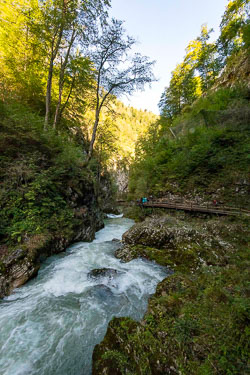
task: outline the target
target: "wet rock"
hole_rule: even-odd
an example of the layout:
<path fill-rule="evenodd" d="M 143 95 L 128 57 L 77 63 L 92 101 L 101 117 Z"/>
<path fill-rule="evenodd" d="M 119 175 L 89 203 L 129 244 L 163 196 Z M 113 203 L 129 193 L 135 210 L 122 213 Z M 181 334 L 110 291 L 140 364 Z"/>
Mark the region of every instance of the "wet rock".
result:
<path fill-rule="evenodd" d="M 23 249 L 19 248 L 19 249 L 14 250 L 11 254 L 3 259 L 3 265 L 7 267 L 16 262 L 19 261 L 24 258 L 27 252 Z"/>
<path fill-rule="evenodd" d="M 137 244 L 159 248 L 165 248 L 174 247 L 178 242 L 182 242 L 184 240 L 194 239 L 199 237 L 200 233 L 194 228 L 186 223 L 180 222 L 174 218 L 169 216 L 162 217 L 147 218 L 144 222 L 136 224 L 123 235 L 123 240 L 126 244 L 133 245 Z"/>
<path fill-rule="evenodd" d="M 22 285 L 27 281 L 33 277 L 36 276 L 40 266 L 39 258 L 35 252 L 28 253 L 27 250 L 21 248 L 16 250 L 12 253 L 3 259 L 0 265 L 0 298 L 2 298 L 10 293 L 13 289 L 18 287 Z"/>
<path fill-rule="evenodd" d="M 115 257 L 118 259 L 120 259 L 120 261 L 125 263 L 129 262 L 134 259 L 138 258 L 139 254 L 137 253 L 139 252 L 133 251 L 132 247 L 128 245 L 123 245 L 125 246 L 122 246 L 115 251 Z"/>
<path fill-rule="evenodd" d="M 89 277 L 87 278 L 95 279 L 108 278 L 111 280 L 116 277 L 124 273 L 125 272 L 120 271 L 110 268 L 103 268 L 99 269 L 94 269 L 89 272 L 87 276 Z"/>
<path fill-rule="evenodd" d="M 120 210 L 114 206 L 108 206 L 108 207 L 104 209 L 104 211 L 106 215 L 107 218 L 108 216 L 109 215 L 120 215 L 122 213 L 121 210 Z"/>

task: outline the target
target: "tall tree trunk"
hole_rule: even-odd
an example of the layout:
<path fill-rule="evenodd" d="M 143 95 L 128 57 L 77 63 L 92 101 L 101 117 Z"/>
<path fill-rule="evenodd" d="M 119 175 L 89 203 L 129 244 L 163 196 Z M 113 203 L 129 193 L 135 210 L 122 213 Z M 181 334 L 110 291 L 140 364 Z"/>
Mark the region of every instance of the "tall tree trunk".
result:
<path fill-rule="evenodd" d="M 57 55 L 60 45 L 63 33 L 63 22 L 60 26 L 60 29 L 58 37 L 55 48 L 54 49 L 54 45 L 58 30 L 55 31 L 55 34 L 52 41 L 51 48 L 50 62 L 49 67 L 47 83 L 46 96 L 46 111 L 44 125 L 44 129 L 47 129 L 48 127 L 50 117 L 51 105 L 51 99 L 52 81 L 53 75 L 54 61 Z"/>
<path fill-rule="evenodd" d="M 58 102 L 56 108 L 54 120 L 53 125 L 53 127 L 55 130 L 59 121 L 59 118 L 61 103 L 63 88 L 63 83 L 65 82 L 61 81 L 61 77 L 60 79 L 59 86 L 59 93 Z"/>
<path fill-rule="evenodd" d="M 91 158 L 93 153 L 93 149 L 96 136 L 96 134 L 99 122 L 100 110 L 101 109 L 97 108 L 96 111 L 95 121 L 93 129 L 92 136 L 89 148 L 87 159 L 87 163 L 89 162 Z"/>
<path fill-rule="evenodd" d="M 100 149 L 99 158 L 98 173 L 98 186 L 100 186 L 101 180 L 101 170 L 102 154 L 102 143 L 101 141 Z"/>
<path fill-rule="evenodd" d="M 50 117 L 51 99 L 52 78 L 53 76 L 53 63 L 54 61 L 53 56 L 53 52 L 52 52 L 50 60 L 49 70 L 48 75 L 47 83 L 46 98 L 46 112 L 45 116 L 44 129 L 47 129 L 48 127 Z"/>
<path fill-rule="evenodd" d="M 59 122 L 62 112 L 60 111 L 62 96 L 64 86 L 64 82 L 65 70 L 68 63 L 70 52 L 76 36 L 76 30 L 73 30 L 71 38 L 67 51 L 64 61 L 64 62 L 61 63 L 60 75 L 59 82 L 59 94 L 58 101 L 56 109 L 55 114 L 53 125 L 54 130 L 57 126 Z M 68 99 L 69 101 L 69 96 Z"/>
<path fill-rule="evenodd" d="M 63 112 L 67 105 L 71 96 L 74 86 L 75 81 L 76 79 L 76 75 L 75 74 L 73 78 L 72 79 L 72 80 L 69 93 L 68 94 L 67 98 L 63 105 L 61 107 L 58 114 L 58 122 L 57 122 L 59 125 Z"/>

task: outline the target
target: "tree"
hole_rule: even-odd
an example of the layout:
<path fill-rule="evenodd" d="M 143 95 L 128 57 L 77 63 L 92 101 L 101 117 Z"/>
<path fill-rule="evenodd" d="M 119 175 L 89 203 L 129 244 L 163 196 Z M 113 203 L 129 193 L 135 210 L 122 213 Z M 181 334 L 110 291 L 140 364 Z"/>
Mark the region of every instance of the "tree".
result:
<path fill-rule="evenodd" d="M 234 0 L 229 2 L 227 6 L 220 25 L 221 32 L 220 36 L 218 40 L 218 45 L 221 56 L 224 63 L 225 63 L 225 59 L 233 53 L 238 51 L 242 46 L 249 47 L 249 36 L 250 32 L 249 30 L 250 26 L 249 19 L 249 0 Z"/>
<path fill-rule="evenodd" d="M 10 93 L 23 101 L 30 102 L 40 102 L 43 98 L 43 86 L 41 78 L 41 73 L 43 70 L 42 62 L 44 57 L 41 54 L 42 47 L 36 37 L 32 32 L 30 25 L 32 20 L 37 20 L 39 17 L 39 9 L 37 0 L 21 0 L 17 1 L 5 0 L 0 3 L 0 71 L 1 91 L 6 94 Z M 36 96 L 36 100 L 34 100 L 34 92 Z"/>
<path fill-rule="evenodd" d="M 136 40 L 128 36 L 125 36 L 125 31 L 122 26 L 122 22 L 114 19 L 112 19 L 111 23 L 103 26 L 99 31 L 98 35 L 93 38 L 89 52 L 89 58 L 94 63 L 96 74 L 96 84 L 94 88 L 95 94 L 94 98 L 95 118 L 86 163 L 91 159 L 100 117 L 101 110 L 105 106 L 107 107 L 109 102 L 115 97 L 119 97 L 124 94 L 130 95 L 136 90 L 140 90 L 144 88 L 145 84 L 149 84 L 155 79 L 152 72 L 152 66 L 154 62 L 149 61 L 147 57 L 141 55 L 136 53 L 131 56 L 129 53 L 134 45 Z"/>
<path fill-rule="evenodd" d="M 64 76 L 68 65 L 73 58 L 77 49 L 72 47 L 76 46 L 89 38 L 89 34 L 96 29 L 95 21 L 98 16 L 101 23 L 105 20 L 107 15 L 105 11 L 105 7 L 110 5 L 109 0 L 92 0 L 91 2 L 86 0 L 45 0 L 41 7 L 42 17 L 42 21 L 38 28 L 39 33 L 42 37 L 47 51 L 48 73 L 47 77 L 46 98 L 46 110 L 44 127 L 47 128 L 50 120 L 51 110 L 51 102 L 52 82 L 55 62 L 60 63 L 60 68 L 58 88 L 58 98 L 53 125 L 56 126 L 60 118 L 60 111 L 62 96 L 64 85 Z M 71 54 L 73 49 L 73 57 Z"/>
<path fill-rule="evenodd" d="M 44 128 L 48 128 L 52 121 L 55 128 L 59 123 L 63 112 L 67 106 L 74 90 L 78 85 L 81 90 L 86 87 L 86 81 L 92 78 L 91 63 L 88 58 L 84 57 L 83 51 L 78 47 L 83 44 L 87 45 L 90 34 L 95 32 L 97 23 L 103 24 L 107 17 L 106 9 L 110 4 L 110 0 L 20 0 L 16 1 L 4 0 L 0 5 L 0 84 L 3 92 L 14 93 L 19 100 L 24 100 L 45 114 Z"/>
<path fill-rule="evenodd" d="M 195 73 L 195 65 L 190 64 L 188 60 L 184 59 L 184 62 L 178 65 L 172 73 L 172 75 L 169 86 L 165 90 L 161 97 L 159 104 L 160 109 L 162 117 L 168 120 L 170 124 L 176 116 L 180 114 L 184 107 L 192 104 L 195 99 L 200 95 L 200 79 L 194 75 Z"/>
<path fill-rule="evenodd" d="M 89 95 L 91 87 L 94 81 L 94 77 L 92 69 L 92 62 L 88 59 L 79 54 L 79 56 L 73 56 L 68 63 L 68 65 L 64 67 L 64 63 L 62 62 L 59 68 L 60 72 L 59 75 L 58 92 L 59 90 L 57 103 L 54 117 L 53 124 L 54 129 L 58 128 L 58 125 L 62 126 L 61 121 L 63 113 L 68 106 L 70 109 L 70 115 L 71 123 L 75 116 L 84 113 L 84 97 Z M 77 122 L 80 122 L 78 117 Z M 76 101 L 77 103 L 77 109 L 76 106 Z"/>
<path fill-rule="evenodd" d="M 200 95 L 208 90 L 214 83 L 219 71 L 219 67 L 217 56 L 216 57 L 217 51 L 215 43 L 208 43 L 212 29 L 208 30 L 207 26 L 203 25 L 201 29 L 201 35 L 189 43 L 186 49 L 186 54 L 182 63 L 178 64 L 172 74 L 169 86 L 165 90 L 161 97 L 159 104 L 162 116 L 167 120 L 170 125 L 175 117 L 179 115 L 186 106 L 190 106 Z"/>
<path fill-rule="evenodd" d="M 207 25 L 202 25 L 201 29 L 201 33 L 197 40 L 200 44 L 200 47 L 197 58 L 196 66 L 195 66 L 201 78 L 202 91 L 204 92 L 208 90 L 214 83 L 219 73 L 220 67 L 216 58 L 217 49 L 215 43 L 209 43 L 210 35 L 213 31 L 213 29 L 208 30 Z"/>

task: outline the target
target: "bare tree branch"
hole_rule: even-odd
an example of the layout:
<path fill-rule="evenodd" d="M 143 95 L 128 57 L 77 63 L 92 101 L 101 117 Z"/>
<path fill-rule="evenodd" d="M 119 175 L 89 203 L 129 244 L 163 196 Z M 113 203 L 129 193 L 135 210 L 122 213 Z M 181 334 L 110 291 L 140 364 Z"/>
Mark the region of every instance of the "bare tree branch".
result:
<path fill-rule="evenodd" d="M 153 62 L 148 60 L 148 58 L 139 54 L 129 55 L 131 49 L 135 43 L 134 39 L 125 35 L 125 31 L 122 26 L 122 22 L 114 19 L 110 24 L 104 26 L 98 36 L 93 39 L 91 49 L 89 52 L 89 57 L 94 63 L 96 69 L 97 81 L 96 89 L 95 118 L 86 164 L 91 159 L 100 117 L 100 113 L 103 107 L 108 104 L 109 99 L 114 96 L 118 97 L 125 94 L 131 95 L 134 91 L 143 89 L 145 84 L 149 84 L 155 80 L 152 70 Z"/>

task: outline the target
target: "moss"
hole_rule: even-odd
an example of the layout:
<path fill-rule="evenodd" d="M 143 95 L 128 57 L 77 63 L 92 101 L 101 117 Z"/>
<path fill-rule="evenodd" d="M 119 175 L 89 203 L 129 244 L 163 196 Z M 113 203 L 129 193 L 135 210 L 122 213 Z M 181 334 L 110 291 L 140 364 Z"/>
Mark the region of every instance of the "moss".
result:
<path fill-rule="evenodd" d="M 164 248 L 159 249 L 141 245 L 134 245 L 130 247 L 133 257 L 142 256 L 168 266 L 172 263 L 175 273 L 168 277 L 158 284 L 156 292 L 150 299 L 148 309 L 142 321 L 134 325 L 130 319 L 113 320 L 110 324 L 103 342 L 99 346 L 94 358 L 95 374 L 112 374 L 113 364 L 120 371 L 116 374 L 150 375 L 174 374 L 181 373 L 187 375 L 222 374 L 235 375 L 248 373 L 249 332 L 248 328 L 249 320 L 249 276 L 248 271 L 249 265 L 247 229 L 249 225 L 249 218 L 233 220 L 229 219 L 194 221 L 201 229 L 206 231 L 215 238 L 220 236 L 221 244 L 215 241 L 205 248 L 203 242 L 193 244 L 187 252 L 182 249 L 189 244 L 180 242 L 176 248 L 171 250 Z M 224 246 L 226 241 L 230 241 L 231 246 Z M 206 262 L 200 262 L 201 255 Z"/>
<path fill-rule="evenodd" d="M 4 274 L 3 273 L 5 272 L 6 268 L 4 264 L 2 264 L 4 263 L 0 261 L 0 273 Z"/>
<path fill-rule="evenodd" d="M 118 375 L 123 374 L 125 370 L 127 374 L 133 374 L 134 366 L 131 367 L 130 364 L 129 356 L 132 351 L 132 347 L 130 344 L 130 337 L 136 330 L 138 324 L 129 318 L 114 318 L 109 324 L 107 333 L 105 337 L 105 341 L 104 345 L 97 345 L 94 350 L 93 355 L 94 366 L 93 367 L 93 375 L 100 375 L 100 365 L 101 365 L 103 373 Z M 124 341 L 128 341 L 125 350 L 126 350 L 126 354 L 121 351 Z M 110 347 L 108 351 L 105 350 L 106 346 Z M 116 335 L 116 329 L 120 333 Z"/>
<path fill-rule="evenodd" d="M 223 275 L 223 283 L 218 283 L 217 274 L 202 273 L 195 277 L 175 275 L 171 276 L 160 284 L 156 294 L 150 301 L 148 312 L 140 325 L 125 338 L 122 334 L 124 327 L 113 328 L 114 342 L 119 341 L 118 353 L 123 359 L 123 367 L 120 367 L 121 374 L 125 374 L 129 371 L 134 370 L 134 374 L 172 374 L 180 372 L 187 374 L 203 374 L 204 369 L 210 374 L 246 374 L 247 368 L 248 335 L 246 330 L 247 308 L 247 299 L 241 297 L 241 312 L 234 307 L 239 305 L 239 285 L 242 291 L 246 287 L 241 277 L 234 275 L 233 280 L 237 283 L 237 287 L 228 291 L 228 282 L 224 283 L 227 275 Z M 105 339 L 101 346 L 109 350 L 109 346 Z M 128 341 L 132 349 L 128 353 L 127 346 Z M 100 365 L 99 374 L 103 373 Z M 112 355 L 109 359 L 113 363 Z M 234 340 L 230 340 L 233 334 Z"/>

